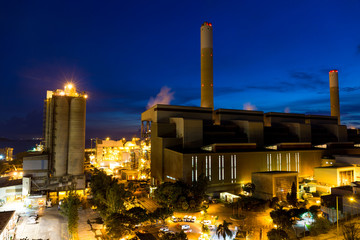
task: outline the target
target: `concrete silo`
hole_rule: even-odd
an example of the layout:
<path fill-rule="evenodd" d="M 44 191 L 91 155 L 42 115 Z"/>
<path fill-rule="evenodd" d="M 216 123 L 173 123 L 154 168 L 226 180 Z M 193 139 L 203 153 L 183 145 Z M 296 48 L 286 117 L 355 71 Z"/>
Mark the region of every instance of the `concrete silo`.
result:
<path fill-rule="evenodd" d="M 72 98 L 70 104 L 70 108 L 69 131 L 69 140 L 68 163 L 68 174 L 73 175 L 79 175 L 83 174 L 84 170 L 83 168 L 84 162 L 85 138 L 85 129 L 86 107 L 86 99 L 83 97 L 78 97 L 76 98 Z"/>
<path fill-rule="evenodd" d="M 67 171 L 67 166 L 66 166 L 68 151 L 69 126 L 69 98 L 64 96 L 54 96 L 53 101 L 54 99 L 53 126 L 53 153 L 52 151 L 53 158 L 54 176 L 56 177 L 65 176 Z"/>
<path fill-rule="evenodd" d="M 48 91 L 44 109 L 44 129 L 45 149 L 49 156 L 49 173 L 51 177 L 64 177 L 70 175 L 84 175 L 83 165 L 84 161 L 85 139 L 85 128 L 86 100 L 87 96 L 83 93 L 77 93 L 75 88 L 72 84 L 68 84 L 64 90 Z"/>

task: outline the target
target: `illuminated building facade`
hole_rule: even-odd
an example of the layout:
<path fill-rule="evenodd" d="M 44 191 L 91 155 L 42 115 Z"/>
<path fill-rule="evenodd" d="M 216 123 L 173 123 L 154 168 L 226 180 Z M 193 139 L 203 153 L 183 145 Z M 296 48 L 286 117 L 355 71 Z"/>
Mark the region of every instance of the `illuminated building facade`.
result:
<path fill-rule="evenodd" d="M 174 181 L 181 179 L 188 183 L 198 180 L 201 174 L 209 178 L 209 192 L 239 192 L 241 184 L 251 182 L 251 175 L 255 172 L 295 172 L 299 178 L 314 176 L 314 168 L 322 166 L 324 159 L 337 154 L 360 154 L 360 150 L 356 147 L 360 141 L 359 131 L 349 131 L 345 125 L 341 125 L 338 88 L 338 70 L 332 70 L 329 74 L 331 106 L 331 116 L 327 116 L 253 111 L 222 109 L 213 110 L 213 25 L 205 21 L 201 28 L 201 107 L 192 107 L 165 105 L 156 105 L 142 113 L 141 117 L 142 135 L 143 139 L 151 139 L 151 171 L 152 183 L 156 185 L 166 181 Z"/>
<path fill-rule="evenodd" d="M 99 167 L 112 171 L 116 168 L 117 170 L 121 169 L 134 170 L 138 171 L 139 177 L 135 178 L 146 179 L 147 177 L 145 173 L 150 171 L 146 170 L 150 168 L 150 148 L 148 141 L 142 140 L 141 142 L 139 138 L 134 138 L 130 141 L 126 141 L 126 139 L 116 140 L 112 140 L 109 138 L 103 139 L 105 140 L 96 139 L 95 154 L 94 159 Z M 133 180 L 132 177 L 129 179 Z"/>
<path fill-rule="evenodd" d="M 320 167 L 324 157 L 336 154 L 353 154 L 360 153 L 359 149 L 354 147 L 354 143 L 347 143 L 347 131 L 346 126 L 338 125 L 337 117 L 281 113 L 265 113 L 258 111 L 254 111 L 219 109 L 214 111 L 208 108 L 161 105 L 157 105 L 142 113 L 142 121 L 151 122 L 151 131 L 152 160 L 151 165 L 152 180 L 155 185 L 165 181 L 171 181 L 182 179 L 189 183 L 196 181 L 201 173 L 209 178 L 210 191 L 217 192 L 223 191 L 236 192 L 240 190 L 240 185 L 247 182 L 251 182 L 251 176 L 252 172 L 291 171 L 298 172 L 298 177 L 314 177 L 314 167 Z"/>
<path fill-rule="evenodd" d="M 1 148 L 0 151 L 0 160 L 12 161 L 13 159 L 13 148 L 9 147 L 5 147 L 7 148 Z"/>

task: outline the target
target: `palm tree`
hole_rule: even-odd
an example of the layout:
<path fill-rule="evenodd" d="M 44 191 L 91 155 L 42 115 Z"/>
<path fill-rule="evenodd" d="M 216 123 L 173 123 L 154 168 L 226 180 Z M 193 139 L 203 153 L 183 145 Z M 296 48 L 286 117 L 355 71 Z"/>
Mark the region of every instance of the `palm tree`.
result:
<path fill-rule="evenodd" d="M 216 233 L 219 239 L 221 235 L 222 236 L 224 240 L 226 239 L 226 236 L 232 237 L 232 233 L 230 229 L 229 230 L 229 226 L 233 223 L 229 222 L 226 222 L 224 219 L 223 224 L 220 224 L 217 228 Z"/>

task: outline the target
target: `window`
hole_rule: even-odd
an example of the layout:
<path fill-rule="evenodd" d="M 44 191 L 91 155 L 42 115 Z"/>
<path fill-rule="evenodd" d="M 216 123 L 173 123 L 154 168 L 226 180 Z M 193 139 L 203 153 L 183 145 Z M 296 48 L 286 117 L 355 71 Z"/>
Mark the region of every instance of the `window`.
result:
<path fill-rule="evenodd" d="M 192 156 L 192 179 L 193 183 L 195 181 L 197 181 L 197 156 Z"/>
<path fill-rule="evenodd" d="M 224 180 L 224 156 L 222 155 L 220 156 L 219 157 L 219 181 Z"/>
<path fill-rule="evenodd" d="M 236 182 L 236 155 L 231 155 L 231 182 L 234 183 Z"/>
<path fill-rule="evenodd" d="M 281 171 L 281 153 L 278 153 L 277 156 L 277 170 Z"/>
<path fill-rule="evenodd" d="M 271 154 L 267 154 L 267 171 L 272 171 L 272 167 Z"/>
<path fill-rule="evenodd" d="M 206 167 L 205 172 L 206 176 L 210 182 L 211 180 L 211 156 L 206 156 L 205 159 L 205 163 Z"/>
<path fill-rule="evenodd" d="M 287 171 L 291 171 L 291 157 L 290 153 L 287 153 L 286 156 L 286 161 Z"/>

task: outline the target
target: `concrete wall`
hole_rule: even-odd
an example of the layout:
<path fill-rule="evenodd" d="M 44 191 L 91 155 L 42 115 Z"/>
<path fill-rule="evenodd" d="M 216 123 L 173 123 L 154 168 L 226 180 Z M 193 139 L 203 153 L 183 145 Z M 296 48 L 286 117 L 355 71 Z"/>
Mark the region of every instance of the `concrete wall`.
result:
<path fill-rule="evenodd" d="M 170 118 L 170 123 L 174 123 L 176 127 L 176 138 L 181 138 L 182 140 L 182 147 L 186 149 L 200 148 L 202 146 L 203 142 L 203 121 L 201 120 L 194 119 L 174 118 Z"/>
<path fill-rule="evenodd" d="M 337 186 L 338 184 L 338 172 L 337 168 L 330 167 L 326 168 L 325 167 L 323 168 L 315 168 L 314 171 L 314 176 L 318 183 L 333 186 Z"/>

